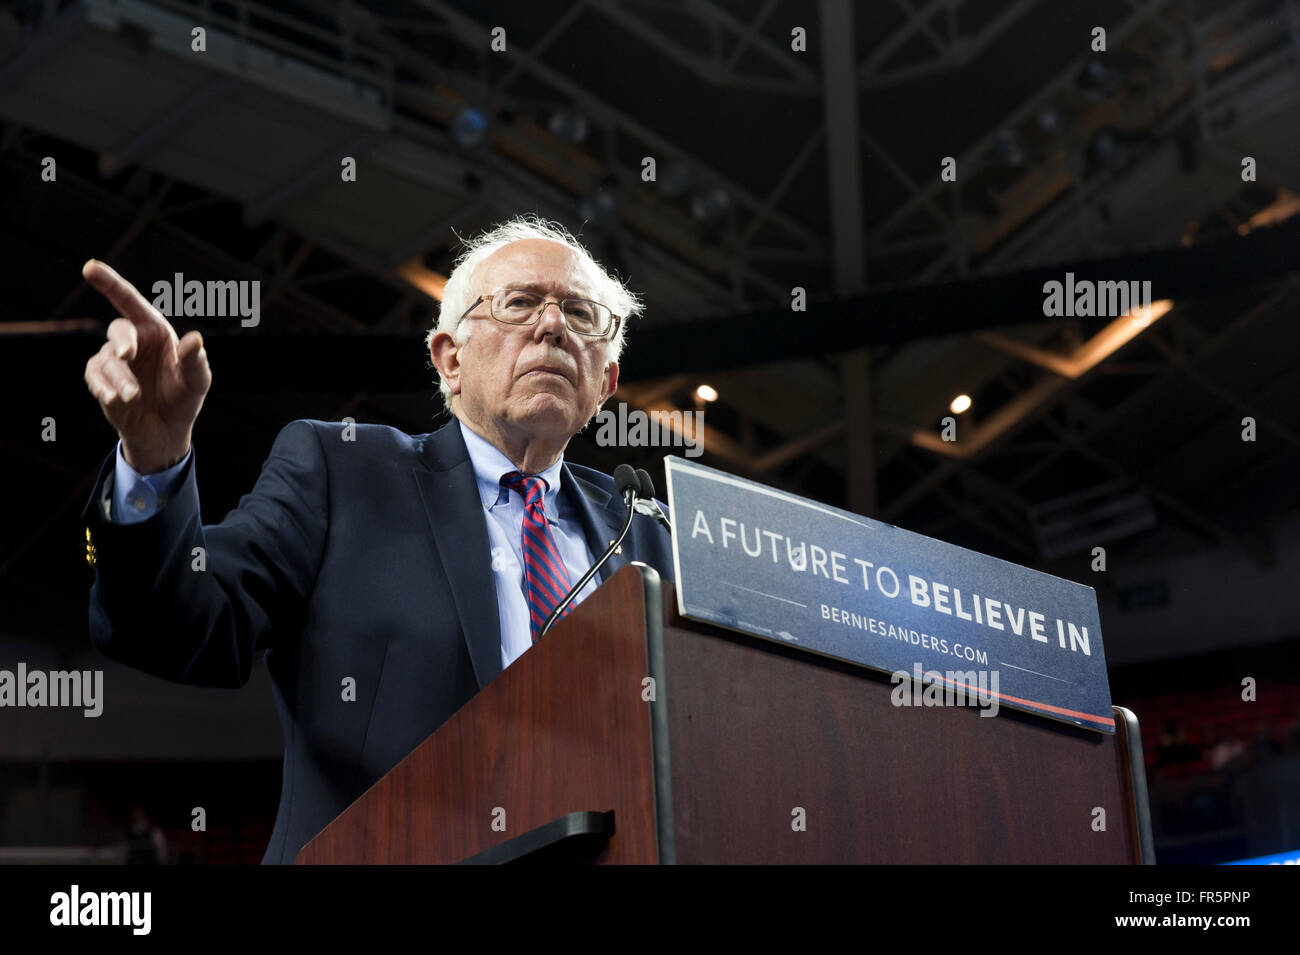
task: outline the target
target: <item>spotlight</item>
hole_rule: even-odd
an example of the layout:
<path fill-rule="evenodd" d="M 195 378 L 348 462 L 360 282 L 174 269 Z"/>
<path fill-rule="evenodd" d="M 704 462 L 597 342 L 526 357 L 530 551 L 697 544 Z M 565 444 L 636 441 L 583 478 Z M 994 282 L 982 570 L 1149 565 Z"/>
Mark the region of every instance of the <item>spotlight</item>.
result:
<path fill-rule="evenodd" d="M 998 155 L 1006 164 L 1014 167 L 1023 165 L 1027 158 L 1027 152 L 1021 139 L 1015 131 L 1007 129 L 1002 129 L 997 132 L 995 139 L 995 148 Z"/>
<path fill-rule="evenodd" d="M 450 134 L 453 141 L 460 149 L 471 150 L 481 144 L 485 137 L 488 126 L 487 116 L 483 111 L 473 107 L 464 107 L 457 114 L 453 120 L 450 128 Z"/>
<path fill-rule="evenodd" d="M 730 199 L 726 192 L 718 188 L 712 188 L 698 193 L 692 198 L 691 207 L 692 214 L 696 220 L 703 222 L 711 221 L 720 217 L 725 213 L 730 204 Z"/>
<path fill-rule="evenodd" d="M 1128 165 L 1134 157 L 1130 142 L 1136 137 L 1126 136 L 1109 127 L 1103 127 L 1097 131 L 1086 150 L 1089 160 L 1098 166 L 1113 170 L 1119 170 Z"/>
<path fill-rule="evenodd" d="M 585 117 L 573 110 L 566 109 L 555 112 L 550 118 L 548 125 L 550 132 L 558 138 L 570 143 L 577 144 L 584 142 L 588 135 L 588 124 Z"/>
<path fill-rule="evenodd" d="M 1103 102 L 1117 91 L 1122 81 L 1121 75 L 1098 59 L 1091 59 L 1076 78 L 1075 85 L 1085 100 L 1094 104 Z"/>
<path fill-rule="evenodd" d="M 617 210 L 617 197 L 611 189 L 601 187 L 591 194 L 582 198 L 578 205 L 578 213 L 581 220 L 599 224 L 610 221 L 614 216 Z"/>
<path fill-rule="evenodd" d="M 970 408 L 972 404 L 972 400 L 969 395 L 963 393 L 955 397 L 950 404 L 950 410 L 955 414 L 961 414 Z"/>
<path fill-rule="evenodd" d="M 1054 135 L 1060 132 L 1063 127 L 1063 118 L 1061 112 L 1052 106 L 1038 113 L 1037 121 L 1040 128 L 1044 132 L 1050 135 Z"/>
<path fill-rule="evenodd" d="M 707 402 L 712 402 L 717 400 L 718 396 L 718 392 L 712 387 L 706 384 L 702 384 L 697 387 L 695 393 L 696 397 L 701 400 Z"/>

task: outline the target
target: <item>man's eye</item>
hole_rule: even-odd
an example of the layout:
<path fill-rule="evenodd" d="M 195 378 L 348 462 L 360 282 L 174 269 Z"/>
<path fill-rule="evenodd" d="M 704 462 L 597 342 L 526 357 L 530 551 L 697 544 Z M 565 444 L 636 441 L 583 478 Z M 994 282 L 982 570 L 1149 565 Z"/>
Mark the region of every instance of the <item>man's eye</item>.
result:
<path fill-rule="evenodd" d="M 589 322 L 593 319 L 594 310 L 590 304 L 578 301 L 570 301 L 566 307 L 566 311 L 569 316 L 579 320 Z"/>
<path fill-rule="evenodd" d="M 535 308 L 539 300 L 538 296 L 517 292 L 507 294 L 506 301 L 507 308 Z"/>

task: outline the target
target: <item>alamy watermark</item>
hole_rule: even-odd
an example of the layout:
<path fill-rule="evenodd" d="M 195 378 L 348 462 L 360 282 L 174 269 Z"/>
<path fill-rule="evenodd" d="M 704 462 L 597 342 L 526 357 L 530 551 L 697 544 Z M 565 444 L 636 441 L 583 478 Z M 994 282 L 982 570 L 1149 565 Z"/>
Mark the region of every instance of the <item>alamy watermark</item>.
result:
<path fill-rule="evenodd" d="M 16 671 L 0 669 L 0 707 L 82 707 L 86 718 L 100 717 L 103 707 L 103 670 L 74 671 L 58 670 L 54 671 L 28 670 L 25 663 L 19 661 Z"/>
<path fill-rule="evenodd" d="M 155 297 L 152 303 L 165 317 L 181 316 L 214 318 L 241 317 L 241 327 L 256 327 L 260 321 L 260 281 L 211 281 L 185 280 L 183 273 L 174 273 L 173 281 L 159 280 L 153 284 L 152 291 Z"/>
<path fill-rule="evenodd" d="M 940 671 L 936 670 L 923 671 L 920 662 L 914 664 L 912 673 L 902 670 L 894 671 L 890 678 L 894 688 L 891 692 L 891 703 L 896 707 L 967 706 L 979 706 L 981 718 L 996 716 L 999 708 L 999 675 L 997 670 Z"/>
<path fill-rule="evenodd" d="M 78 884 L 72 884 L 67 892 L 55 892 L 50 896 L 51 909 L 49 919 L 52 926 L 76 927 L 81 926 L 114 926 L 129 927 L 134 935 L 149 935 L 151 930 L 151 909 L 152 893 L 148 891 L 82 891 Z"/>
<path fill-rule="evenodd" d="M 1149 315 L 1152 302 L 1151 281 L 1109 281 L 1075 280 L 1074 272 L 1066 272 L 1065 281 L 1050 280 L 1043 285 L 1043 314 L 1047 317 L 1120 317 L 1130 313 L 1136 318 Z"/>
<path fill-rule="evenodd" d="M 604 409 L 592 419 L 599 425 L 595 437 L 597 445 L 603 447 L 682 447 L 687 458 L 699 457 L 703 452 L 703 411 L 659 410 L 648 412 L 638 409 L 630 409 L 625 402 L 618 402 L 617 411 Z"/>

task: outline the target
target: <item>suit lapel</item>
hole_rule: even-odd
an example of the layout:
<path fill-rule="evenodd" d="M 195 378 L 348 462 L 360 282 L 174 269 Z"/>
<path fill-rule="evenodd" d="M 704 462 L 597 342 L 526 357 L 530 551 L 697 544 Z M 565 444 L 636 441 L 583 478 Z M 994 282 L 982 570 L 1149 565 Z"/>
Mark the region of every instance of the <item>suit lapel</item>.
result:
<path fill-rule="evenodd" d="M 436 431 L 424 436 L 421 457 L 424 465 L 413 470 L 440 558 L 449 583 L 480 690 L 501 673 L 501 635 L 495 583 L 492 577 L 490 547 L 473 468 L 457 422 L 453 417 L 451 423 Z"/>
<path fill-rule="evenodd" d="M 626 507 L 620 497 L 575 474 L 566 463 L 563 467 L 563 484 L 580 516 L 584 532 L 593 560 L 597 559 L 617 537 L 626 516 Z M 629 536 L 621 547 L 622 553 L 614 553 L 598 573 L 598 581 L 602 583 L 629 562 Z M 584 567 L 578 574 L 586 572 Z"/>

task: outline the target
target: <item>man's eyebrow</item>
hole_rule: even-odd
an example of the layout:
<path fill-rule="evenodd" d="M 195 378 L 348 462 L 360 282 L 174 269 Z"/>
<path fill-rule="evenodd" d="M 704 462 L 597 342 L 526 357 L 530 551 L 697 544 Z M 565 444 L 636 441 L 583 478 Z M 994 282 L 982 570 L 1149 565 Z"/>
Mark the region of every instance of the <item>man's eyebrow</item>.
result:
<path fill-rule="evenodd" d="M 590 293 L 584 288 L 568 288 L 557 282 L 525 281 L 509 283 L 504 287 L 523 291 L 538 292 L 552 292 L 563 297 L 590 298 Z"/>

